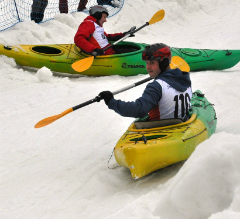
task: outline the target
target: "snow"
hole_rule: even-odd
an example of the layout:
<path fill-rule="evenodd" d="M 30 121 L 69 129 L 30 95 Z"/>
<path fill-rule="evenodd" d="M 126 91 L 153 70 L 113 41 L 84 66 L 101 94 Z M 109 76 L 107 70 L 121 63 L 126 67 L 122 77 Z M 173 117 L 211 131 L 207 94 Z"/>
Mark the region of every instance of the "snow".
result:
<path fill-rule="evenodd" d="M 43 67 L 37 71 L 36 75 L 39 81 L 42 82 L 50 82 L 52 75 L 53 77 L 53 72 L 52 74 L 51 70 L 44 66 L 45 67 Z"/>
<path fill-rule="evenodd" d="M 103 218 L 114 219 L 122 218 L 133 219 L 193 219 L 240 219 L 240 213 L 240 119 L 239 115 L 240 101 L 239 87 L 240 83 L 240 63 L 230 69 L 222 71 L 209 71 L 190 73 L 194 90 L 200 89 L 215 107 L 218 119 L 216 133 L 207 140 L 199 145 L 187 161 L 162 169 L 137 180 L 132 179 L 129 170 L 118 166 L 112 154 L 114 146 L 133 119 L 122 117 L 107 108 L 103 101 L 89 105 L 65 116 L 48 126 L 34 130 L 34 125 L 40 120 L 60 113 L 69 108 L 91 99 L 104 90 L 114 91 L 143 79 L 148 75 L 125 77 L 118 76 L 73 78 L 53 76 L 49 69 L 27 70 L 16 64 L 13 59 L 0 55 L 0 83 L 1 115 L 0 145 L 1 150 L 0 169 L 1 178 L 0 185 L 0 219 L 30 219 L 34 218 L 55 219 Z M 180 1 L 138 0 L 136 6 L 135 1 L 126 1 L 122 10 L 115 16 L 110 18 L 104 25 L 106 32 L 111 33 L 128 30 L 133 26 L 140 26 L 149 21 L 156 11 L 164 8 L 166 15 L 162 21 L 144 28 L 127 40 L 136 42 L 149 43 L 162 42 L 175 47 L 222 49 L 240 49 L 240 5 L 238 0 L 184 0 Z M 22 22 L 7 30 L 0 32 L 0 43 L 4 45 L 73 43 L 73 38 L 80 22 L 87 16 L 83 13 L 79 12 L 72 14 L 62 14 L 55 16 L 54 20 L 38 25 L 31 21 Z M 145 84 L 117 95 L 117 99 L 134 100 L 142 94 Z"/>

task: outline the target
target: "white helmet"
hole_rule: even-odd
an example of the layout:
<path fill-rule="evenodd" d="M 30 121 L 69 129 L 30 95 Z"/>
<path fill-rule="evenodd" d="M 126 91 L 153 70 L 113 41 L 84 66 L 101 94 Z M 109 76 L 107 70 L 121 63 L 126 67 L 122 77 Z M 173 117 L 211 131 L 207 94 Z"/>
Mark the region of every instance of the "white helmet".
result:
<path fill-rule="evenodd" d="M 89 11 L 90 15 L 94 17 L 98 20 L 100 20 L 102 16 L 102 12 L 103 13 L 107 14 L 107 16 L 109 15 L 108 11 L 104 6 L 98 5 L 94 5 L 96 6 L 92 6 Z"/>

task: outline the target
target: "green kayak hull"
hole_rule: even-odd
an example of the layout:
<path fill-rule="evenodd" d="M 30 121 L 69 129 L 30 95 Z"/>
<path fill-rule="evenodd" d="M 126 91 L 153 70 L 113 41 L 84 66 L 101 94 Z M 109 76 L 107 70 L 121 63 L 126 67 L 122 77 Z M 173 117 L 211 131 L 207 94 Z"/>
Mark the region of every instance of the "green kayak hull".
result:
<path fill-rule="evenodd" d="M 14 58 L 18 65 L 41 69 L 44 66 L 55 72 L 79 75 L 100 76 L 114 75 L 131 76 L 141 74 L 147 74 L 145 62 L 141 60 L 142 52 L 147 44 L 128 42 L 121 42 L 113 47 L 119 53 L 114 55 L 99 56 L 95 58 L 90 68 L 82 72 L 77 72 L 71 68 L 72 63 L 91 56 L 81 51 L 75 44 L 64 44 L 42 45 L 27 45 L 7 46 L 0 44 L 0 54 L 5 56 Z M 189 64 L 191 71 L 222 70 L 230 68 L 237 64 L 240 60 L 240 50 L 216 50 L 202 49 L 176 48 L 172 47 L 172 56 L 180 56 Z"/>

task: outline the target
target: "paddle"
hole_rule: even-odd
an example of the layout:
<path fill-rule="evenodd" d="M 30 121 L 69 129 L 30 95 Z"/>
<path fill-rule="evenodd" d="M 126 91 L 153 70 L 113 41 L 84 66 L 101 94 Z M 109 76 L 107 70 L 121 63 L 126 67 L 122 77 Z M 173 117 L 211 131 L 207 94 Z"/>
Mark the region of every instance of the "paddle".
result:
<path fill-rule="evenodd" d="M 96 97 L 79 105 L 73 107 L 66 110 L 60 114 L 46 118 L 38 122 L 35 126 L 35 128 L 40 128 L 44 126 L 48 125 L 66 115 L 78 109 L 93 103 L 95 102 L 99 102 L 102 98 L 99 96 Z M 189 72 L 190 70 L 190 68 L 188 64 L 181 58 L 177 56 L 173 56 L 175 57 L 172 57 L 172 61 L 170 65 L 173 69 L 178 67 L 179 68 L 183 71 Z M 118 90 L 114 92 L 112 92 L 114 96 L 115 95 L 125 91 L 142 84 L 146 82 L 151 80 L 153 78 L 148 77 L 148 78 L 142 80 L 126 87 Z"/>
<path fill-rule="evenodd" d="M 113 43 L 109 46 L 102 50 L 104 50 L 105 51 L 110 48 L 117 44 L 118 43 L 122 41 L 133 34 L 140 30 L 146 26 L 151 25 L 163 19 L 165 15 L 165 11 L 164 10 L 160 10 L 154 14 L 150 21 L 145 23 L 145 24 L 140 27 L 136 29 L 134 27 L 134 29 L 132 28 L 129 33 L 122 38 L 117 41 Z M 91 67 L 92 64 L 94 59 L 97 56 L 91 56 L 84 59 L 82 59 L 73 63 L 72 66 L 73 69 L 78 72 L 82 72 L 86 70 Z"/>
<path fill-rule="evenodd" d="M 173 56 L 170 64 L 170 68 L 173 69 L 178 68 L 182 70 L 180 71 L 189 72 L 190 72 L 190 67 L 185 60 L 178 56 Z"/>

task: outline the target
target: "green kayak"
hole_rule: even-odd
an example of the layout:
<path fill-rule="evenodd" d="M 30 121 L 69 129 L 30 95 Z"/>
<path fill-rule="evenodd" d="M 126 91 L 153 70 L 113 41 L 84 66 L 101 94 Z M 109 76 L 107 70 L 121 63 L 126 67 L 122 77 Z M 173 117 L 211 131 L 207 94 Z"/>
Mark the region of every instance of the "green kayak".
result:
<path fill-rule="evenodd" d="M 91 56 L 81 51 L 75 44 L 63 44 L 41 45 L 27 45 L 7 46 L 0 44 L 0 54 L 3 55 L 14 58 L 17 64 L 38 69 L 44 66 L 54 72 L 78 75 L 101 76 L 113 75 L 130 76 L 141 74 L 147 74 L 145 67 L 145 62 L 141 60 L 142 52 L 147 44 L 130 42 L 123 41 L 113 47 L 117 54 L 113 55 L 99 56 L 95 58 L 91 67 L 85 71 L 81 72 L 77 72 L 71 68 L 72 63 Z M 189 64 L 191 71 L 222 70 L 230 68 L 237 64 L 240 60 L 240 50 L 217 50 L 201 49 L 177 48 L 171 47 L 172 55 L 181 57 Z"/>

